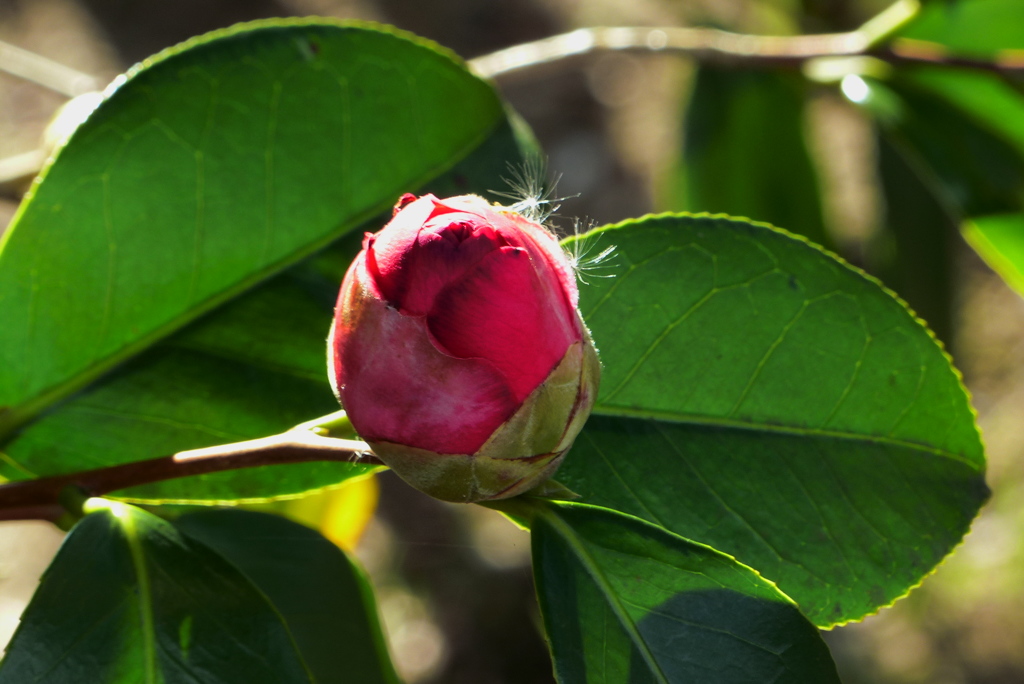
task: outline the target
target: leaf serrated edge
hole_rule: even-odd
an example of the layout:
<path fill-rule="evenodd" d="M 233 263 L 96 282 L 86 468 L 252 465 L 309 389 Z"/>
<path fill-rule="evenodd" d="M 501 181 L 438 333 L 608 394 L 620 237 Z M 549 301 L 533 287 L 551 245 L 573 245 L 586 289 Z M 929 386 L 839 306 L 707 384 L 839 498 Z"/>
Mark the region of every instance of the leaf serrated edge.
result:
<path fill-rule="evenodd" d="M 925 332 L 938 349 L 950 368 L 964 397 L 972 421 L 973 433 L 976 437 L 980 461 L 978 472 L 982 479 L 981 483 L 986 492 L 971 523 L 956 542 L 936 565 L 902 593 L 886 603 L 878 606 L 875 610 L 853 618 L 820 624 L 812 621 L 819 629 L 827 630 L 862 621 L 881 612 L 907 596 L 938 571 L 963 544 L 978 519 L 981 510 L 991 498 L 991 493 L 984 479 L 987 469 L 984 438 L 978 424 L 978 413 L 973 404 L 971 392 L 965 385 L 961 371 L 956 367 L 944 344 L 910 306 L 905 300 L 876 277 L 851 264 L 840 256 L 803 236 L 765 222 L 755 221 L 745 217 L 728 215 L 723 213 L 662 212 L 648 214 L 616 223 L 596 227 L 580 235 L 570 236 L 561 241 L 563 246 L 576 241 L 591 238 L 601 233 L 641 224 L 647 221 L 677 218 L 724 220 L 763 228 L 795 240 L 837 262 L 843 267 L 873 284 L 896 301 Z M 679 536 L 669 530 L 656 526 L 670 534 Z M 771 579 L 763 578 L 774 586 L 779 589 Z M 697 545 L 701 543 L 691 540 L 686 540 Z M 727 556 L 724 552 L 708 547 Z M 761 576 L 757 569 L 750 569 Z M 785 596 L 789 596 L 779 590 Z"/>
<path fill-rule="evenodd" d="M 965 532 L 936 565 L 922 576 L 917 582 L 907 587 L 905 591 L 888 602 L 861 616 L 824 624 L 817 624 L 818 628 L 824 631 L 828 631 L 851 624 L 859 623 L 871 617 L 877 616 L 884 610 L 891 607 L 899 601 L 905 598 L 916 589 L 920 587 L 924 582 L 937 573 L 939 569 L 947 563 L 957 550 L 961 548 L 966 542 L 967 537 L 980 517 L 980 507 L 979 514 L 975 515 Z M 988 498 L 982 502 L 982 507 L 988 503 Z"/>

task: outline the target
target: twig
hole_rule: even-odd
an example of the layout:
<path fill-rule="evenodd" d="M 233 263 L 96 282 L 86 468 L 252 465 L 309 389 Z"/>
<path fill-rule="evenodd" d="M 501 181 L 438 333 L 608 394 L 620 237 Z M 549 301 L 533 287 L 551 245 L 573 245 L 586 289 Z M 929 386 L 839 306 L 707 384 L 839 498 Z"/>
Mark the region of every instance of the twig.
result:
<path fill-rule="evenodd" d="M 996 72 L 1005 75 L 1024 74 L 1024 51 L 1006 50 L 997 53 L 992 60 L 977 59 L 955 55 L 939 44 L 897 39 L 890 46 L 877 47 L 915 16 L 920 6 L 919 0 L 900 0 L 853 32 L 789 36 L 765 36 L 734 33 L 710 28 L 664 27 L 603 27 L 585 28 L 497 51 L 469 61 L 470 69 L 487 79 L 525 73 L 549 64 L 602 51 L 663 52 L 682 54 L 703 62 L 741 64 L 752 67 L 798 67 L 810 59 L 833 57 L 872 56 L 890 63 L 918 63 L 941 64 Z M 3 66 L 8 54 L 49 66 L 54 75 L 52 87 L 40 75 L 24 77 L 67 94 L 97 90 L 97 80 L 28 52 L 0 43 L 0 68 L 16 73 L 11 65 Z M 46 159 L 39 153 L 28 153 L 21 159 L 0 160 L 0 190 L 26 180 L 39 171 L 41 163 L 27 168 L 22 161 Z M 17 167 L 17 173 L 7 172 L 4 166 Z"/>
<path fill-rule="evenodd" d="M 338 461 L 380 465 L 380 461 L 370 453 L 368 445 L 361 441 L 324 437 L 304 429 L 293 429 L 280 435 L 220 446 L 182 452 L 169 456 L 64 475 L 58 475 L 0 485 L 0 520 L 42 519 L 56 521 L 66 512 L 61 502 L 62 493 L 70 487 L 78 488 L 85 496 L 98 496 L 130 487 L 166 480 L 221 471 L 269 465 L 316 461 Z"/>
<path fill-rule="evenodd" d="M 0 41 L 0 70 L 40 85 L 70 98 L 100 89 L 102 85 L 95 77 L 66 66 L 24 49 Z"/>
<path fill-rule="evenodd" d="M 25 49 L 0 41 L 0 71 L 26 80 L 70 98 L 74 98 L 84 94 L 99 91 L 103 84 L 95 77 L 59 63 Z M 0 160 L 0 193 L 13 197 L 39 172 L 46 160 L 46 150 L 38 149 Z"/>
<path fill-rule="evenodd" d="M 46 154 L 44 150 L 39 149 L 0 159 L 0 193 L 6 195 L 13 196 L 25 186 L 39 172 L 46 160 Z"/>
<path fill-rule="evenodd" d="M 807 59 L 823 56 L 846 56 L 863 54 L 869 44 L 858 32 L 831 34 L 788 36 L 759 36 L 733 33 L 709 28 L 594 27 L 581 29 L 540 40 L 511 47 L 470 61 L 471 69 L 484 77 L 495 78 L 573 57 L 601 51 L 678 52 L 701 61 L 758 63 L 767 66 L 799 63 Z"/>
<path fill-rule="evenodd" d="M 872 56 L 892 64 L 940 64 L 1010 74 L 1024 74 L 1024 52 L 1007 50 L 1000 52 L 991 61 L 957 56 L 938 44 L 898 39 L 888 48 L 874 48 L 871 38 L 858 31 L 846 33 L 788 36 L 760 36 L 734 33 L 710 28 L 690 28 L 599 27 L 583 29 L 512 47 L 471 60 L 469 64 L 474 72 L 486 78 L 498 78 L 529 71 L 556 62 L 601 51 L 654 52 L 683 54 L 704 63 L 736 64 L 765 68 L 798 67 L 810 59 L 833 57 Z"/>

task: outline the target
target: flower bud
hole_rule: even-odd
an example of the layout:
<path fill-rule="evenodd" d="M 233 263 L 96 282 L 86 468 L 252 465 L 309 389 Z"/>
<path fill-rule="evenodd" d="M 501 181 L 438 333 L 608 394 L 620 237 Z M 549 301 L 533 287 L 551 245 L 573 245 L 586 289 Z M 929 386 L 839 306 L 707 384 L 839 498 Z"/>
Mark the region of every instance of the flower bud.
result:
<path fill-rule="evenodd" d="M 391 221 L 377 234 L 368 233 L 342 284 L 328 346 L 329 373 L 336 394 L 357 432 L 381 459 L 409 484 L 441 500 L 465 502 L 511 497 L 532 488 L 554 472 L 586 420 L 597 394 L 600 368 L 595 348 L 577 308 L 578 298 L 574 272 L 555 238 L 543 227 L 515 212 L 470 195 L 440 200 L 432 195 L 401 198 Z"/>

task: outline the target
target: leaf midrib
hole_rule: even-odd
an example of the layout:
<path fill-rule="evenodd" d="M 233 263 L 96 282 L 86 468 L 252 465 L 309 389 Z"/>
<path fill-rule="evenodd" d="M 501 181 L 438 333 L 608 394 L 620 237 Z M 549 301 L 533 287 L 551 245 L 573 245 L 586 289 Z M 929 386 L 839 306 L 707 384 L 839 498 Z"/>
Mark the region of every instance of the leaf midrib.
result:
<path fill-rule="evenodd" d="M 642 419 L 701 427 L 722 427 L 755 432 L 810 437 L 822 437 L 905 448 L 945 458 L 969 467 L 977 473 L 982 473 L 983 466 L 967 456 L 926 444 L 880 435 L 874 435 L 847 431 L 738 420 L 711 416 L 619 407 L 600 404 L 593 409 L 593 415 L 621 418 Z"/>
<path fill-rule="evenodd" d="M 138 585 L 139 617 L 141 625 L 144 673 L 145 684 L 158 684 L 155 649 L 155 628 L 153 614 L 152 596 L 148 568 L 133 514 L 129 512 L 125 515 L 115 515 L 115 520 L 121 525 L 130 554 Z"/>
<path fill-rule="evenodd" d="M 620 624 L 640 653 L 658 684 L 671 684 L 659 665 L 631 619 L 602 571 L 591 555 L 579 540 L 573 529 L 552 510 L 546 507 L 540 515 L 559 535 L 574 553 L 578 560 L 604 596 Z"/>

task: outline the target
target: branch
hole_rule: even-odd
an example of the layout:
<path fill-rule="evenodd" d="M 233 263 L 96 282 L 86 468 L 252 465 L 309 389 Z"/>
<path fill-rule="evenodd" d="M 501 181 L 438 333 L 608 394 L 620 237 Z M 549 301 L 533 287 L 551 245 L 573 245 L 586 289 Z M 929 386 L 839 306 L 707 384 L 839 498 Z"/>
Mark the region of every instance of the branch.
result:
<path fill-rule="evenodd" d="M 62 497 L 68 488 L 76 488 L 86 496 L 98 496 L 130 487 L 166 480 L 221 471 L 269 465 L 316 461 L 338 461 L 382 465 L 370 452 L 367 444 L 361 441 L 326 437 L 300 426 L 279 435 L 225 445 L 181 452 L 169 456 L 64 475 L 58 475 L 0 485 L 0 520 L 42 519 L 55 521 L 67 513 L 62 503 Z"/>
<path fill-rule="evenodd" d="M 46 160 L 46 152 L 42 149 L 37 149 L 28 152 L 0 159 L 0 194 L 15 198 L 41 169 Z"/>
<path fill-rule="evenodd" d="M 956 56 L 940 44 L 899 38 L 888 48 L 873 48 L 870 40 L 858 31 L 846 33 L 790 36 L 761 36 L 733 33 L 711 28 L 687 28 L 601 27 L 582 29 L 529 43 L 514 46 L 470 61 L 471 70 L 486 78 L 500 78 L 510 74 L 530 71 L 555 62 L 603 51 L 650 52 L 682 54 L 702 62 L 767 68 L 796 67 L 811 59 L 834 57 L 871 56 L 893 64 L 938 64 L 1011 74 L 1024 74 L 1024 58 L 1019 51 L 1005 50 L 988 60 Z"/>
<path fill-rule="evenodd" d="M 702 62 L 738 65 L 754 68 L 800 67 L 809 60 L 823 58 L 869 56 L 894 64 L 937 64 L 997 72 L 1006 75 L 1024 75 L 1024 50 L 1002 50 L 989 60 L 958 56 L 939 43 L 895 38 L 890 46 L 879 47 L 915 16 L 920 6 L 918 0 L 900 0 L 855 31 L 842 33 L 782 36 L 740 34 L 711 28 L 663 27 L 603 27 L 585 28 L 501 50 L 469 61 L 470 68 L 479 75 L 491 79 L 527 72 L 568 59 L 606 51 L 682 54 Z"/>
<path fill-rule="evenodd" d="M 94 77 L 13 45 L 0 41 L 0 70 L 47 88 L 70 98 L 100 89 L 103 85 Z"/>
<path fill-rule="evenodd" d="M 469 61 L 471 69 L 483 77 L 494 78 L 532 69 L 573 57 L 604 51 L 663 52 L 683 54 L 700 61 L 717 62 L 739 62 L 769 66 L 793 65 L 815 57 L 861 55 L 868 47 L 868 41 L 858 32 L 830 34 L 787 36 L 761 36 L 740 34 L 709 28 L 594 27 L 580 29 L 548 38 L 507 48 Z"/>
<path fill-rule="evenodd" d="M 938 64 L 996 72 L 1002 75 L 1024 75 L 1024 50 L 1003 50 L 989 60 L 957 56 L 940 44 L 899 38 L 888 47 L 877 47 L 915 16 L 920 6 L 919 0 L 899 0 L 854 32 L 789 36 L 764 36 L 734 33 L 710 28 L 599 27 L 582 29 L 501 50 L 469 61 L 469 67 L 480 76 L 492 79 L 528 73 L 544 66 L 603 51 L 617 51 L 682 54 L 703 62 L 733 64 L 766 68 L 797 67 L 814 58 L 869 56 L 894 64 Z M 97 89 L 95 79 L 18 48 L 0 43 L 0 68 L 68 94 Z M 8 194 L 36 174 L 45 158 L 41 152 L 31 152 L 16 158 L 0 160 L 0 192 L 6 190 Z M 36 63 L 36 77 L 17 72 L 19 60 L 30 59 Z M 3 64 L 12 55 L 17 58 L 10 64 Z"/>

